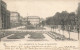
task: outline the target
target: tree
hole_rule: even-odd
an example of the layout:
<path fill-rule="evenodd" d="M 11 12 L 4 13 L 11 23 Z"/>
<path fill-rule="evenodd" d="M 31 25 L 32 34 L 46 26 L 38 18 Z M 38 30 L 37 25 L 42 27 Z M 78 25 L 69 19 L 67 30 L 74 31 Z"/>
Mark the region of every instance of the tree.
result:
<path fill-rule="evenodd" d="M 27 25 L 31 25 L 30 21 L 27 21 Z"/>
<path fill-rule="evenodd" d="M 43 27 L 44 27 L 45 23 L 45 21 L 43 21 L 41 22 Z"/>
<path fill-rule="evenodd" d="M 80 30 L 79 32 L 80 28 L 79 29 L 80 25 L 79 27 L 80 23 L 80 4 L 79 2 L 77 10 L 77 14 L 76 17 L 77 15 L 76 22 L 78 34 L 78 41 L 79 39 L 79 34 Z"/>

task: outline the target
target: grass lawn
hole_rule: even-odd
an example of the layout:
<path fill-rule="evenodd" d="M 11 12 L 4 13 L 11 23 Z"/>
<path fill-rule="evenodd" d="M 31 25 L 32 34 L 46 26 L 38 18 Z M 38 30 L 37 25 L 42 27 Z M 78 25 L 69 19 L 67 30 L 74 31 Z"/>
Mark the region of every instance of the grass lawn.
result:
<path fill-rule="evenodd" d="M 24 33 L 20 32 L 16 32 L 15 34 L 9 37 L 6 38 L 11 39 L 20 39 L 25 38 L 25 36 L 29 33 L 27 32 L 22 32 Z"/>
<path fill-rule="evenodd" d="M 45 38 L 43 34 L 42 33 L 38 33 L 34 32 L 35 33 L 30 33 L 30 37 L 28 38 L 35 39 L 41 39 Z"/>

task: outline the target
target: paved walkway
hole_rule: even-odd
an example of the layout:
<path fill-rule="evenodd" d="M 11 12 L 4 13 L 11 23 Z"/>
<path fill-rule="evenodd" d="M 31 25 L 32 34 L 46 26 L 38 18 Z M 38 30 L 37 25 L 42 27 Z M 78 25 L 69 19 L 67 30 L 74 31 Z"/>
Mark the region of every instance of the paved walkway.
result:
<path fill-rule="evenodd" d="M 43 29 L 39 30 L 35 29 L 19 29 L 21 28 L 25 28 L 25 26 L 20 26 L 18 27 L 9 29 L 1 30 L 2 31 L 30 31 L 31 32 L 32 31 L 34 32 L 39 31 L 48 31 L 50 30 Z"/>
<path fill-rule="evenodd" d="M 10 34 L 12 35 L 9 35 L 3 38 L 1 38 L 1 41 L 5 41 L 9 39 L 6 38 L 9 37 L 15 34 Z"/>
<path fill-rule="evenodd" d="M 21 28 L 25 28 L 25 26 L 21 26 L 17 27 L 9 29 L 7 30 L 17 30 Z"/>

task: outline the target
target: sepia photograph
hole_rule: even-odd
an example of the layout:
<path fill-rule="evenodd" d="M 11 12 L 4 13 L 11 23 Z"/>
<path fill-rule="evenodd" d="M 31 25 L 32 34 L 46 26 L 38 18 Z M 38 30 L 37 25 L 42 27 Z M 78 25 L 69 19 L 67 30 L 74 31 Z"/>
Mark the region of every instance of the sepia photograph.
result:
<path fill-rule="evenodd" d="M 1 48 L 0 50 L 41 50 L 39 49 L 43 50 L 79 50 L 80 48 L 80 0 L 0 0 L 0 48 Z M 56 46 L 56 49 L 55 48 L 54 46 Z M 17 46 L 18 45 L 20 46 Z M 15 47 L 12 47 L 13 46 Z M 24 46 L 26 47 L 23 47 Z"/>

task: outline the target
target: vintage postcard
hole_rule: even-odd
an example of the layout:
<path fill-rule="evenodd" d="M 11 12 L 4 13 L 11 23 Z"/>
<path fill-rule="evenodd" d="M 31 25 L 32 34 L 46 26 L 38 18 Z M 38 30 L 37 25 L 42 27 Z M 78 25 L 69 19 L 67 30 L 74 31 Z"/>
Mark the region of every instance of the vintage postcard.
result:
<path fill-rule="evenodd" d="M 0 50 L 80 50 L 80 0 L 0 0 Z"/>

